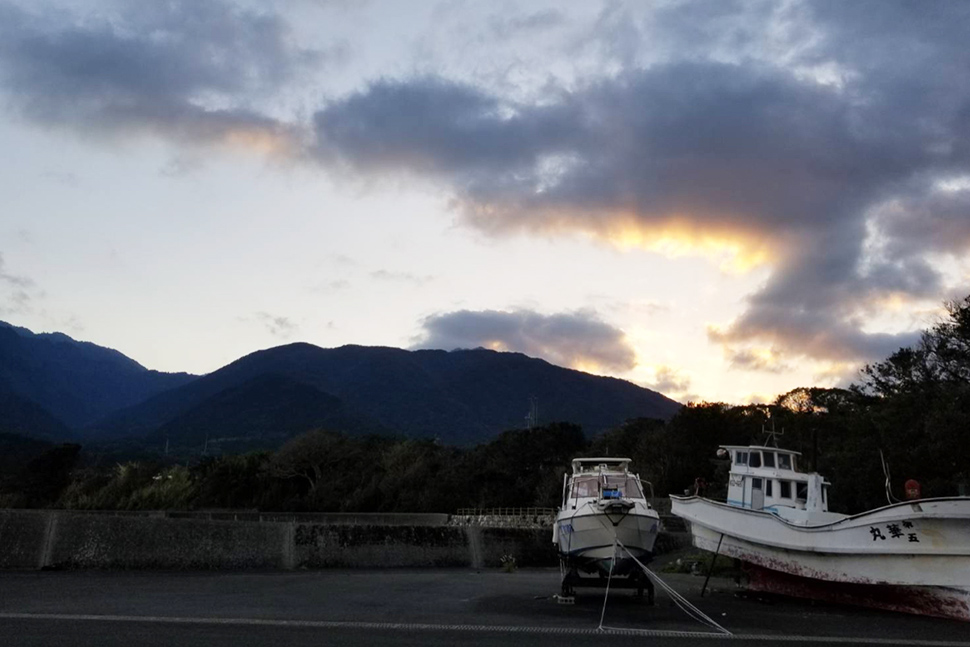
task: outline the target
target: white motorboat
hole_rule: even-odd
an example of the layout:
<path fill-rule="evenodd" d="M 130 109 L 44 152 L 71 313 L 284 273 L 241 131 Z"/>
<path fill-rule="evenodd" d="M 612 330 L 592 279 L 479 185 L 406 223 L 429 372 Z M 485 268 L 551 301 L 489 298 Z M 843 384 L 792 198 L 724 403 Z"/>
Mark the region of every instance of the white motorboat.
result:
<path fill-rule="evenodd" d="M 970 620 L 970 497 L 958 497 L 908 500 L 851 516 L 828 511 L 828 482 L 820 474 L 797 472 L 798 452 L 763 446 L 723 446 L 718 454 L 730 456 L 731 464 L 726 503 L 698 496 L 672 496 L 672 513 L 688 521 L 695 547 L 743 560 L 752 589 L 922 614 Z"/>
<path fill-rule="evenodd" d="M 572 461 L 572 473 L 564 476 L 562 506 L 557 516 L 553 531 L 553 543 L 557 544 L 564 567 L 564 591 L 568 588 L 565 583 L 566 573 L 577 575 L 577 571 L 622 576 L 634 574 L 639 579 L 641 572 L 630 555 L 644 563 L 652 558 L 654 545 L 659 529 L 659 515 L 645 498 L 640 478 L 629 470 L 630 458 L 577 458 Z"/>

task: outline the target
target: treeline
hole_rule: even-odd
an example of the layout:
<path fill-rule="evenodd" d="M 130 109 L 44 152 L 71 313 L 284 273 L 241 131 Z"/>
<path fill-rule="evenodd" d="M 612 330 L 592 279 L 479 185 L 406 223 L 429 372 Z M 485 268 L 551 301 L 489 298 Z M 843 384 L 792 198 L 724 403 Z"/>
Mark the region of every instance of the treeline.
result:
<path fill-rule="evenodd" d="M 830 505 L 836 511 L 857 512 L 887 503 L 883 458 L 890 469 L 893 492 L 901 498 L 903 481 L 917 478 L 926 497 L 965 494 L 970 478 L 970 299 L 948 304 L 948 317 L 924 333 L 920 342 L 864 369 L 860 382 L 847 389 L 799 388 L 781 396 L 771 405 L 690 404 L 668 421 L 636 419 L 589 441 L 577 425 L 559 423 L 533 429 L 507 431 L 488 443 L 467 450 L 439 445 L 435 441 L 377 437 L 357 438 L 320 430 L 293 439 L 277 451 L 207 458 L 188 465 L 146 460 L 101 466 L 90 463 L 79 445 L 19 446 L 0 435 L 0 506 L 94 509 L 246 509 L 292 511 L 371 511 L 452 512 L 461 507 L 558 506 L 563 476 L 572 458 L 582 455 L 629 456 L 643 479 L 651 482 L 657 496 L 682 492 L 701 476 L 715 496 L 726 481 L 726 464 L 715 457 L 719 444 L 765 443 L 764 429 L 784 430 L 779 445 L 802 452 L 801 468 L 818 470 L 831 480 Z"/>
<path fill-rule="evenodd" d="M 53 507 L 71 509 L 238 509 L 296 511 L 369 511 L 452 512 L 463 506 L 549 506 L 557 504 L 565 465 L 589 446 L 579 425 L 554 424 L 539 428 L 505 432 L 490 443 L 466 450 L 440 445 L 434 441 L 379 437 L 356 438 L 320 429 L 295 438 L 276 451 L 205 458 L 188 465 L 146 460 L 103 467 L 85 466 L 79 445 L 60 445 L 0 477 L 0 507 Z"/>

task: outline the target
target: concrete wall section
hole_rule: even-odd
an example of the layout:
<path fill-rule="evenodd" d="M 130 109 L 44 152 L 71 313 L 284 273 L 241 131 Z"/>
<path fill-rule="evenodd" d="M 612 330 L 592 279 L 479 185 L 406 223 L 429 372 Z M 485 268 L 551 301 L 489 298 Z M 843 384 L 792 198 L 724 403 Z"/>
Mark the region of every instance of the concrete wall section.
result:
<path fill-rule="evenodd" d="M 297 524 L 294 533 L 294 561 L 296 566 L 309 568 L 332 567 L 410 567 L 433 566 L 471 566 L 471 560 L 465 532 L 459 528 L 444 526 L 378 526 Z"/>
<path fill-rule="evenodd" d="M 234 511 L 170 511 L 157 514 L 170 518 L 200 519 L 228 521 L 275 522 L 289 522 L 311 524 L 346 525 L 416 526 L 435 526 L 446 525 L 449 521 L 450 515 L 443 513 L 283 513 Z"/>
<path fill-rule="evenodd" d="M 439 525 L 427 525 L 427 516 L 414 525 L 398 525 L 396 518 L 389 524 L 363 524 L 361 516 L 340 518 L 346 523 L 228 521 L 155 515 L 103 515 L 62 511 L 0 510 L 0 569 L 70 568 L 123 569 L 279 569 L 344 567 L 378 568 L 440 566 L 471 567 L 499 567 L 505 554 L 513 557 L 519 566 L 556 566 L 559 560 L 548 528 L 523 528 Z M 658 554 L 689 544 L 689 535 L 670 536 L 663 532 L 656 543 Z"/>
<path fill-rule="evenodd" d="M 53 513 L 41 511 L 0 510 L 0 569 L 11 569 L 38 568 L 42 565 L 48 530 Z"/>
<path fill-rule="evenodd" d="M 284 568 L 286 528 L 284 524 L 260 524 L 168 519 L 162 518 L 80 515 L 60 512 L 48 566 L 74 568 L 233 569 L 242 568 Z"/>

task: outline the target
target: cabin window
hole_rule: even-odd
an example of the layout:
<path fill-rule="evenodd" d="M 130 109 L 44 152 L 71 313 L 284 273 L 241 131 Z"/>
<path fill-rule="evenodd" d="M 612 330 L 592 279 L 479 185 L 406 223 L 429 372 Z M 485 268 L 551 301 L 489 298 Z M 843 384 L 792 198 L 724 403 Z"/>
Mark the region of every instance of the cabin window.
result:
<path fill-rule="evenodd" d="M 779 483 L 779 498 L 792 499 L 791 481 L 780 480 Z"/>
<path fill-rule="evenodd" d="M 595 476 L 584 476 L 573 479 L 572 498 L 599 497 L 599 479 Z"/>
<path fill-rule="evenodd" d="M 758 478 L 754 478 L 753 480 L 752 478 L 752 488 L 755 490 L 761 490 L 762 488 L 762 479 Z"/>
<path fill-rule="evenodd" d="M 778 468 L 780 469 L 791 470 L 792 468 L 791 455 L 787 454 L 778 454 Z"/>
<path fill-rule="evenodd" d="M 765 496 L 769 497 L 773 496 L 773 480 L 765 480 Z"/>
<path fill-rule="evenodd" d="M 749 458 L 749 466 L 756 468 L 761 467 L 761 452 L 751 452 Z"/>
<path fill-rule="evenodd" d="M 763 461 L 764 467 L 775 468 L 775 452 L 763 452 Z"/>
<path fill-rule="evenodd" d="M 822 492 L 822 501 L 827 507 L 827 497 L 828 485 L 823 485 Z"/>
<path fill-rule="evenodd" d="M 748 453 L 739 451 L 737 455 L 736 463 L 739 465 L 748 465 Z"/>
<path fill-rule="evenodd" d="M 796 483 L 796 500 L 803 502 L 807 501 L 807 483 L 801 482 Z"/>

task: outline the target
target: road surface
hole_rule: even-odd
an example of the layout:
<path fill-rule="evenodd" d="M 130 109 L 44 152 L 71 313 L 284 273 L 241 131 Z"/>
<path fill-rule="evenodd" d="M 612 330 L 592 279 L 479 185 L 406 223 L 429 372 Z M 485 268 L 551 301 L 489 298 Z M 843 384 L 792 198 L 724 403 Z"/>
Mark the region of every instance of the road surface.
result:
<path fill-rule="evenodd" d="M 796 645 L 843 644 L 885 644 L 970 647 L 970 624 L 799 601 L 738 596 L 730 581 L 714 579 L 706 597 L 698 596 L 703 579 L 687 575 L 664 575 L 664 580 L 734 635 L 719 637 L 709 628 L 691 619 L 658 590 L 656 606 L 650 607 L 625 590 L 611 592 L 603 621 L 606 631 L 599 630 L 604 590 L 581 589 L 574 606 L 557 603 L 559 572 L 552 569 L 527 569 L 512 573 L 489 570 L 448 569 L 269 572 L 0 572 L 0 646 L 17 647 L 40 645 L 198 646 L 329 645 L 541 645 L 690 645 L 769 645 L 783 640 Z"/>

